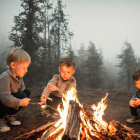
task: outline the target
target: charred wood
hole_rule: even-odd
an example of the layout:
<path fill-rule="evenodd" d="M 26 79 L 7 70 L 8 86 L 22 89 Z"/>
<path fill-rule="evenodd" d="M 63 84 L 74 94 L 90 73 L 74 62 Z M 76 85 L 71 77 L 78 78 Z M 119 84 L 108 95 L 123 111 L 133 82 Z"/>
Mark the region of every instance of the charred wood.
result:
<path fill-rule="evenodd" d="M 61 139 L 64 140 L 78 140 L 78 138 L 80 126 L 81 119 L 80 118 L 80 109 L 82 108 L 80 108 L 78 103 L 74 101 L 70 101 L 69 106 L 67 117 L 66 121 L 67 123 L 66 122 L 66 127 L 63 138 Z"/>

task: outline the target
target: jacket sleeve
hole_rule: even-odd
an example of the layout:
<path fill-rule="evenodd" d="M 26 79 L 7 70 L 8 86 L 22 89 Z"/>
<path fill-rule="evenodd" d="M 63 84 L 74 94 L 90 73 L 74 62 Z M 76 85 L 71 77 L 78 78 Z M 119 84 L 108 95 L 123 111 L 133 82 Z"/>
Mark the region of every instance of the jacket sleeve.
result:
<path fill-rule="evenodd" d="M 58 79 L 59 77 L 56 73 L 52 78 L 47 84 L 44 89 L 41 95 L 45 95 L 46 98 L 48 98 L 51 92 L 48 88 L 48 84 L 50 84 L 56 86 L 56 85 L 58 81 Z"/>
<path fill-rule="evenodd" d="M 13 108 L 18 109 L 20 101 L 21 100 L 17 98 L 12 95 L 11 96 L 10 85 L 10 79 L 6 76 L 1 78 L 0 79 L 0 100 L 1 102 L 4 106 Z"/>

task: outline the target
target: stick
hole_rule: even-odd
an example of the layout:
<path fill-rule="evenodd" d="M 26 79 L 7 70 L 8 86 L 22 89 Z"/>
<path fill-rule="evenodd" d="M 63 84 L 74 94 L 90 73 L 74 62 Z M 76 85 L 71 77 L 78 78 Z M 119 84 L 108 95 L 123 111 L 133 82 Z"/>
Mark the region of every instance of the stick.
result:
<path fill-rule="evenodd" d="M 48 107 L 58 112 L 58 110 L 49 105 L 41 103 L 41 102 L 36 103 L 32 102 L 29 103 L 32 105 L 38 105 L 44 108 L 44 109 Z M 50 97 L 50 99 L 51 99 L 51 98 Z"/>
<path fill-rule="evenodd" d="M 16 140 L 24 136 L 33 134 L 34 133 L 38 132 L 43 130 L 56 123 L 56 121 L 54 122 L 48 123 L 44 125 L 39 127 L 36 129 L 26 133 L 15 138 L 12 140 Z"/>
<path fill-rule="evenodd" d="M 49 129 L 44 132 L 40 139 L 41 140 L 47 140 L 47 139 L 55 134 L 57 134 L 59 132 L 55 133 L 55 132 L 60 126 L 62 124 L 58 124 L 60 125 L 56 127 L 54 125 L 49 128 Z M 62 127 L 61 129 L 63 129 Z M 53 135 L 53 133 L 54 133 L 54 134 Z"/>

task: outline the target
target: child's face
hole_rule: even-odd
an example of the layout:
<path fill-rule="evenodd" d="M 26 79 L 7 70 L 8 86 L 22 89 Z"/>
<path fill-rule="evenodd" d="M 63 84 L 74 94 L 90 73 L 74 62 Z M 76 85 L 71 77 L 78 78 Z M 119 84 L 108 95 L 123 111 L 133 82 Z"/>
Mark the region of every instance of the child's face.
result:
<path fill-rule="evenodd" d="M 25 77 L 23 76 L 27 73 L 29 65 L 30 65 L 30 62 L 25 62 L 21 63 L 15 62 L 11 62 L 10 66 L 15 77 L 18 77 L 16 76 L 21 77 Z"/>
<path fill-rule="evenodd" d="M 67 80 L 70 79 L 75 72 L 75 70 L 73 66 L 68 67 L 64 65 L 61 65 L 59 68 L 59 70 L 60 74 L 63 79 L 63 80 Z"/>
<path fill-rule="evenodd" d="M 136 88 L 140 89 L 140 79 L 136 81 L 134 81 L 135 83 Z"/>

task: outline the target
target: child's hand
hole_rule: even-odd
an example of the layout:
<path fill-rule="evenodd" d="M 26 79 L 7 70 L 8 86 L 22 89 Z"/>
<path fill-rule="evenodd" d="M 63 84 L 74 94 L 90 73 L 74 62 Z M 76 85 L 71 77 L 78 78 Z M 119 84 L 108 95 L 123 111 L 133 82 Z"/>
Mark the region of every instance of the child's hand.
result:
<path fill-rule="evenodd" d="M 135 102 L 135 100 L 130 100 L 129 104 L 130 106 L 135 108 L 136 107 Z"/>
<path fill-rule="evenodd" d="M 48 83 L 48 87 L 50 91 L 59 91 L 59 90 L 56 86 L 49 84 Z"/>
<path fill-rule="evenodd" d="M 41 103 L 45 104 L 47 99 L 45 95 L 42 95 L 40 99 Z"/>
<path fill-rule="evenodd" d="M 19 106 L 27 106 L 29 103 L 31 99 L 29 98 L 23 98 L 25 99 L 21 99 Z"/>
<path fill-rule="evenodd" d="M 138 106 L 140 106 L 140 99 L 139 98 L 135 98 L 135 104 L 136 108 Z"/>

